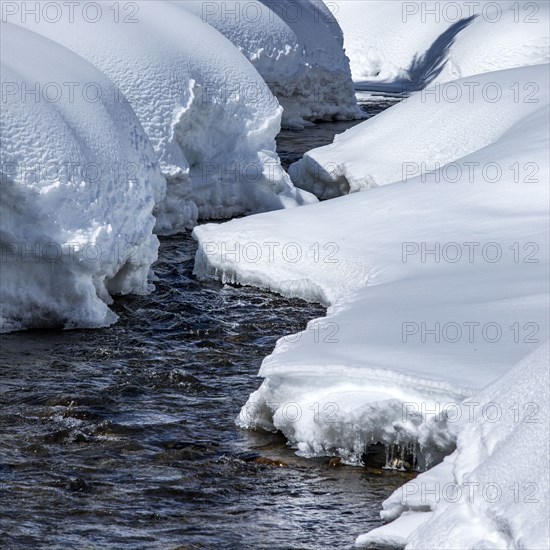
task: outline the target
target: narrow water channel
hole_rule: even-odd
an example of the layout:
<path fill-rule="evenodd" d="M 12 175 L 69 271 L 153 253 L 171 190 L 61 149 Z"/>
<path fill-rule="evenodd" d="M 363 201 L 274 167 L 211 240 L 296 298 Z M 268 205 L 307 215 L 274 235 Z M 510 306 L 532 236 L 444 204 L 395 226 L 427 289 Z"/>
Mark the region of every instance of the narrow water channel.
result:
<path fill-rule="evenodd" d="M 35 331 L 0 336 L 0 534 L 2 549 L 76 548 L 157 549 L 226 548 L 245 549 L 352 548 L 355 536 L 380 524 L 379 511 L 382 500 L 409 477 L 405 473 L 330 465 L 330 458 L 311 460 L 297 458 L 279 434 L 239 431 L 233 421 L 245 399 L 261 383 L 256 376 L 262 359 L 272 351 L 277 338 L 303 329 L 309 319 L 323 315 L 322 307 L 252 289 L 197 282 L 192 275 L 195 244 L 189 235 L 162 239 L 155 292 L 149 296 L 119 298 L 114 306 L 121 319 L 113 328 L 91 331 Z M 279 150 L 286 165 L 311 148 L 332 141 L 333 136 L 354 123 L 323 124 L 300 133 L 284 131 L 279 138 Z"/>

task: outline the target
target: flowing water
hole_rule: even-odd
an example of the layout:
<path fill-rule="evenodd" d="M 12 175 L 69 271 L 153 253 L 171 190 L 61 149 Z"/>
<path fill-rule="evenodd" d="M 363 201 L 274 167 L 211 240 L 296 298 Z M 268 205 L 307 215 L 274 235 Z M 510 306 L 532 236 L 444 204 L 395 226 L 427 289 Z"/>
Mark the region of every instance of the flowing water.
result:
<path fill-rule="evenodd" d="M 195 244 L 189 236 L 162 239 L 155 292 L 149 296 L 118 298 L 114 307 L 121 319 L 113 328 L 90 331 L 36 331 L 0 336 L 0 544 L 2 549 L 76 548 L 157 549 L 225 548 L 246 549 L 351 548 L 356 536 L 380 524 L 379 511 L 382 500 L 409 477 L 406 473 L 339 466 L 335 468 L 328 458 L 309 460 L 296 457 L 279 434 L 240 431 L 233 422 L 241 406 L 260 382 L 256 375 L 262 358 L 270 353 L 278 337 L 303 329 L 308 320 L 325 314 L 321 306 L 287 299 L 258 290 L 198 282 L 192 275 Z M 354 123 L 324 124 L 301 133 L 283 132 L 278 147 L 287 163 L 300 157 L 306 149 L 332 141 L 332 136 Z"/>
<path fill-rule="evenodd" d="M 300 159 L 309 150 L 332 143 L 335 135 L 340 134 L 363 121 L 347 121 L 324 123 L 317 124 L 316 126 L 300 131 L 284 130 L 278 135 L 278 150 L 281 161 L 285 169 L 292 163 Z M 400 101 L 399 99 L 375 97 L 365 101 L 360 105 L 367 118 L 371 118 L 382 112 Z"/>

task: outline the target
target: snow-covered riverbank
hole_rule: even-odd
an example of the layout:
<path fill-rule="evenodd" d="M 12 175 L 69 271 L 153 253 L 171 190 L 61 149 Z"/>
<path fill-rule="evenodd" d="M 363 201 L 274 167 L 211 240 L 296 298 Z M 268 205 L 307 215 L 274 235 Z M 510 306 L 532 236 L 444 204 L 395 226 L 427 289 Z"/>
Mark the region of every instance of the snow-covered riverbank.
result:
<path fill-rule="evenodd" d="M 381 517 L 390 523 L 357 538 L 356 546 L 375 548 L 383 546 L 421 550 L 432 548 L 453 550 L 457 548 L 546 548 L 550 546 L 548 522 L 549 510 L 548 428 L 549 416 L 549 351 L 547 342 L 502 377 L 464 404 L 469 411 L 451 427 L 457 436 L 457 450 L 443 462 L 404 485 L 385 501 Z"/>
<path fill-rule="evenodd" d="M 2 5 L 2 104 L 2 185 L 10 187 L 3 192 L 2 247 L 2 331 L 47 326 L 82 327 L 105 326 L 117 320 L 108 308 L 112 294 L 150 291 L 147 275 L 156 257 L 156 234 L 170 234 L 188 230 L 201 219 L 220 219 L 317 202 L 315 196 L 294 187 L 276 152 L 275 139 L 280 130 L 283 109 L 258 71 L 236 46 L 209 24 L 172 1 L 139 2 L 123 7 L 97 8 L 94 17 L 88 16 L 86 4 L 55 6 L 61 11 L 53 22 L 46 6 L 42 6 L 35 17 L 27 16 L 30 4 L 22 1 Z M 332 32 L 325 26 L 324 36 L 331 40 L 318 56 L 328 52 L 333 69 L 347 78 L 336 78 L 347 92 L 326 100 L 323 112 L 312 112 L 311 99 L 300 102 L 300 92 L 292 101 L 301 116 L 327 118 L 338 117 L 338 101 L 346 102 L 348 114 L 359 113 L 339 30 Z M 314 18 L 311 0 L 300 0 L 309 18 L 293 30 L 280 20 L 287 33 L 273 35 L 282 49 L 285 36 L 299 49 L 315 39 L 305 31 Z M 296 78 L 310 66 L 303 51 L 293 71 L 280 59 L 282 70 L 273 77 Z M 320 73 L 314 71 L 303 78 L 320 90 Z M 61 113 L 63 129 L 49 123 Z M 28 40 L 16 39 L 16 33 L 27 32 Z M 30 228 L 40 219 L 39 231 Z M 45 55 L 56 47 L 56 55 Z M 66 166 L 77 168 L 68 174 Z"/>
<path fill-rule="evenodd" d="M 386 502 L 383 517 L 396 522 L 358 539 L 358 544 L 388 544 L 408 547 L 547 548 L 548 479 L 542 470 L 548 454 L 547 368 L 550 294 L 549 245 L 549 10 L 547 2 L 411 2 L 286 0 L 239 2 L 131 2 L 137 11 L 129 15 L 95 5 L 99 18 L 92 21 L 83 2 L 67 3 L 53 24 L 42 7 L 30 18 L 26 2 L 2 3 L 1 330 L 6 332 L 38 327 L 102 327 L 118 320 L 110 308 L 113 294 L 150 293 L 158 244 L 156 234 L 172 234 L 191 229 L 200 221 L 249 216 L 193 229 L 198 245 L 194 273 L 200 278 L 253 286 L 327 305 L 327 316 L 312 321 L 303 333 L 283 337 L 261 366 L 262 384 L 243 405 L 237 420 L 239 427 L 280 430 L 302 457 L 339 456 L 348 464 L 361 464 L 387 446 L 386 468 L 428 470 L 402 490 L 412 492 L 416 483 L 517 483 L 525 491 L 531 470 L 545 488 L 533 509 L 515 493 L 494 501 L 488 498 L 399 502 L 397 493 Z M 311 150 L 285 173 L 275 147 L 281 125 L 298 130 L 319 120 L 362 119 L 353 91 L 353 82 L 362 91 L 406 97 L 402 103 L 338 136 L 333 144 Z M 541 415 L 536 427 L 522 420 L 488 416 L 487 405 L 500 411 L 534 406 Z M 464 420 L 465 410 L 478 401 L 486 406 Z"/>
<path fill-rule="evenodd" d="M 339 455 L 351 463 L 360 463 L 369 446 L 378 442 L 398 446 L 399 454 L 389 456 L 388 467 L 402 467 L 412 454 L 421 469 L 430 466 L 457 447 L 461 470 L 452 470 L 453 457 L 426 474 L 426 481 L 441 475 L 449 482 L 518 483 L 522 490 L 529 490 L 531 477 L 517 473 L 535 456 L 543 457 L 534 470 L 537 479 L 547 458 L 547 416 L 543 402 L 548 393 L 547 360 L 541 351 L 533 369 L 539 394 L 518 383 L 528 363 L 521 363 L 513 375 L 506 376 L 510 369 L 548 338 L 549 322 L 549 194 L 548 64 L 489 73 L 465 80 L 480 91 L 488 82 L 500 91 L 531 88 L 534 96 L 489 102 L 464 100 L 454 116 L 455 106 L 430 89 L 341 135 L 333 146 L 310 152 L 304 161 L 315 185 L 306 185 L 322 197 L 366 189 L 361 192 L 291 211 L 270 213 L 224 224 L 201 226 L 193 232 L 199 243 L 195 274 L 269 289 L 283 294 L 322 302 L 330 306 L 326 317 L 312 321 L 305 332 L 280 340 L 273 354 L 265 359 L 259 374 L 264 381 L 244 406 L 237 421 L 243 427 L 281 430 L 301 455 Z M 432 523 L 416 531 L 429 515 L 412 515 L 405 507 L 395 525 L 359 539 L 359 543 L 386 544 L 416 548 L 524 547 L 538 548 L 547 546 L 548 495 L 543 475 L 537 502 L 513 506 L 513 492 L 495 501 L 438 507 L 433 521 L 443 521 L 447 529 L 434 529 Z M 523 414 L 531 402 L 541 412 L 539 432 L 519 427 L 516 435 L 504 437 L 516 424 L 498 420 L 494 435 L 478 436 L 452 429 L 457 414 L 463 414 L 471 401 L 489 402 L 493 389 L 478 394 L 488 383 L 494 383 L 498 411 L 514 405 L 498 397 L 519 386 L 518 406 Z M 482 433 L 495 423 L 477 415 Z M 476 445 L 492 449 L 471 461 Z M 473 516 L 479 519 L 475 531 L 464 528 Z M 386 129 L 395 123 L 399 130 L 388 136 Z"/>
<path fill-rule="evenodd" d="M 439 422 L 403 422 L 403 402 L 431 407 L 459 401 L 498 378 L 535 347 L 548 331 L 548 85 L 548 66 L 486 74 L 478 80 L 492 79 L 506 89 L 511 81 L 535 81 L 540 88 L 534 108 L 521 106 L 520 115 L 508 109 L 508 123 L 493 131 L 489 120 L 490 139 L 479 141 L 479 132 L 450 132 L 448 145 L 467 155 L 452 154 L 453 181 L 447 162 L 438 170 L 409 179 L 296 210 L 266 214 L 218 225 L 207 225 L 194 229 L 200 244 L 195 271 L 197 275 L 264 287 L 286 295 L 319 301 L 331 306 L 325 319 L 313 321 L 308 330 L 295 338 L 283 338 L 259 371 L 265 381 L 243 409 L 239 422 L 242 426 L 278 427 L 303 454 L 339 453 L 352 461 L 359 461 L 366 443 L 421 443 L 425 453 L 448 450 L 453 443 L 441 437 Z M 428 119 L 433 132 L 417 136 L 415 145 L 425 156 L 411 156 L 416 161 L 428 161 L 443 150 L 447 142 L 431 135 L 442 135 L 449 122 L 449 106 L 424 103 L 418 98 L 389 109 L 377 119 L 414 120 L 413 113 Z M 464 102 L 461 117 L 467 121 L 486 115 L 480 102 Z M 514 164 L 537 167 L 536 177 L 515 181 Z M 374 126 L 373 135 L 380 126 L 374 118 L 343 134 L 342 141 Z M 370 162 L 367 154 L 353 166 L 359 172 L 370 173 Z M 490 172 L 501 166 L 498 179 Z M 311 410 L 319 405 L 321 418 Z M 373 151 L 375 167 L 380 155 Z"/>
<path fill-rule="evenodd" d="M 362 116 L 356 102 L 349 64 L 343 48 L 344 37 L 336 20 L 327 6 L 316 0 L 252 0 L 244 3 L 235 0 L 215 2 L 204 0 L 179 0 L 177 4 L 195 15 L 224 34 L 238 48 L 254 66 L 265 80 L 283 107 L 283 125 L 288 128 L 300 128 L 319 120 L 359 120 Z"/>
<path fill-rule="evenodd" d="M 3 24 L 1 40 L 2 59 L 1 158 L 1 238 L 1 304 L 0 327 L 2 331 L 44 326 L 91 327 L 111 324 L 118 318 L 109 309 L 110 293 L 144 293 L 150 290 L 148 279 L 150 266 L 157 258 L 158 239 L 152 233 L 155 222 L 152 212 L 156 201 L 164 197 L 165 185 L 154 151 L 130 105 L 118 99 L 111 81 L 101 72 L 61 45 L 14 25 Z M 35 101 L 23 95 L 24 90 L 48 89 L 54 94 L 56 82 L 72 86 L 72 94 L 61 101 Z M 87 101 L 81 91 L 91 83 L 97 101 Z"/>

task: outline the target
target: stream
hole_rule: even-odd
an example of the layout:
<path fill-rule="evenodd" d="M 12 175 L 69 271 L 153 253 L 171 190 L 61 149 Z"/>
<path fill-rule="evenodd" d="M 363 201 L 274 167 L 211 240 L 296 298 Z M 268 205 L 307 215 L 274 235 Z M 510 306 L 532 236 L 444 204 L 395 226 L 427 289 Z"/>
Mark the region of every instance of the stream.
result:
<path fill-rule="evenodd" d="M 196 244 L 189 235 L 161 239 L 154 294 L 116 298 L 113 308 L 121 318 L 115 326 L 101 330 L 35 331 L 0 335 L 0 434 L 0 535 L 2 549 L 193 549 L 197 548 L 280 549 L 352 548 L 356 536 L 381 524 L 379 513 L 382 501 L 411 476 L 402 472 L 342 466 L 327 458 L 309 459 L 297 457 L 280 434 L 238 430 L 234 421 L 242 405 L 261 382 L 256 376 L 262 359 L 272 351 L 277 338 L 303 330 L 309 320 L 324 315 L 324 307 L 258 290 L 197 281 L 192 274 Z M 327 143 L 357 122 L 323 123 L 302 132 L 283 131 L 277 144 L 284 166 L 300 158 L 305 151 Z M 384 100 L 363 106 L 371 117 L 394 103 Z"/>

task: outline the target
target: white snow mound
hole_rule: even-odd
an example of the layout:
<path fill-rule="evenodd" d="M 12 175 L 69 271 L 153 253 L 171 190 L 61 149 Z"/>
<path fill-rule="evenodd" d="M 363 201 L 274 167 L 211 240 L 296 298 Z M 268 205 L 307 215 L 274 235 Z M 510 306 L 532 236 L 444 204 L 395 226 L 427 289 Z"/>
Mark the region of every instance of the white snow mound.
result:
<path fill-rule="evenodd" d="M 363 118 L 357 104 L 348 60 L 343 49 L 343 36 L 338 24 L 325 4 L 317 0 L 253 0 L 245 2 L 234 1 L 180 0 L 177 4 L 193 13 L 225 35 L 251 62 L 265 80 L 284 108 L 283 117 L 283 127 L 300 128 L 317 120 L 350 120 Z"/>
<path fill-rule="evenodd" d="M 276 153 L 275 138 L 280 129 L 281 108 L 258 73 L 230 41 L 209 25 L 171 3 L 159 0 L 132 3 L 136 9 L 133 14 L 126 10 L 116 20 L 114 11 L 105 7 L 98 21 L 90 21 L 84 9 L 75 8 L 72 22 L 68 16 L 52 24 L 43 18 L 26 17 L 25 26 L 62 44 L 94 64 L 118 85 L 134 109 L 153 145 L 167 181 L 167 197 L 156 208 L 157 233 L 174 233 L 194 226 L 198 219 L 219 219 L 298 205 L 315 199 L 294 188 Z M 9 18 L 21 25 L 21 16 L 17 14 Z"/>
<path fill-rule="evenodd" d="M 290 167 L 289 172 L 295 184 L 324 199 L 405 180 L 440 170 L 447 181 L 460 181 L 463 169 L 471 180 L 477 168 L 485 173 L 485 180 L 498 182 L 501 170 L 512 171 L 515 159 L 507 166 L 479 164 L 477 157 L 468 159 L 474 163 L 470 166 L 462 164 L 465 157 L 497 142 L 530 114 L 540 112 L 541 106 L 548 104 L 548 64 L 483 74 L 431 87 L 414 95 L 377 116 L 337 136 L 332 144 L 309 151 L 302 159 Z M 526 178 L 529 166 L 522 166 L 518 168 L 518 179 Z M 530 165 L 533 173 L 539 169 L 534 165 Z"/>
<path fill-rule="evenodd" d="M 146 293 L 150 288 L 147 279 L 150 266 L 157 258 L 158 239 L 151 233 L 155 222 L 152 213 L 156 198 L 163 198 L 165 184 L 155 154 L 138 120 L 127 101 L 106 77 L 82 58 L 46 38 L 14 25 L 2 23 L 1 169 L 0 173 L 1 331 L 45 326 L 86 327 L 104 326 L 114 322 L 117 316 L 107 308 L 113 293 Z"/>

